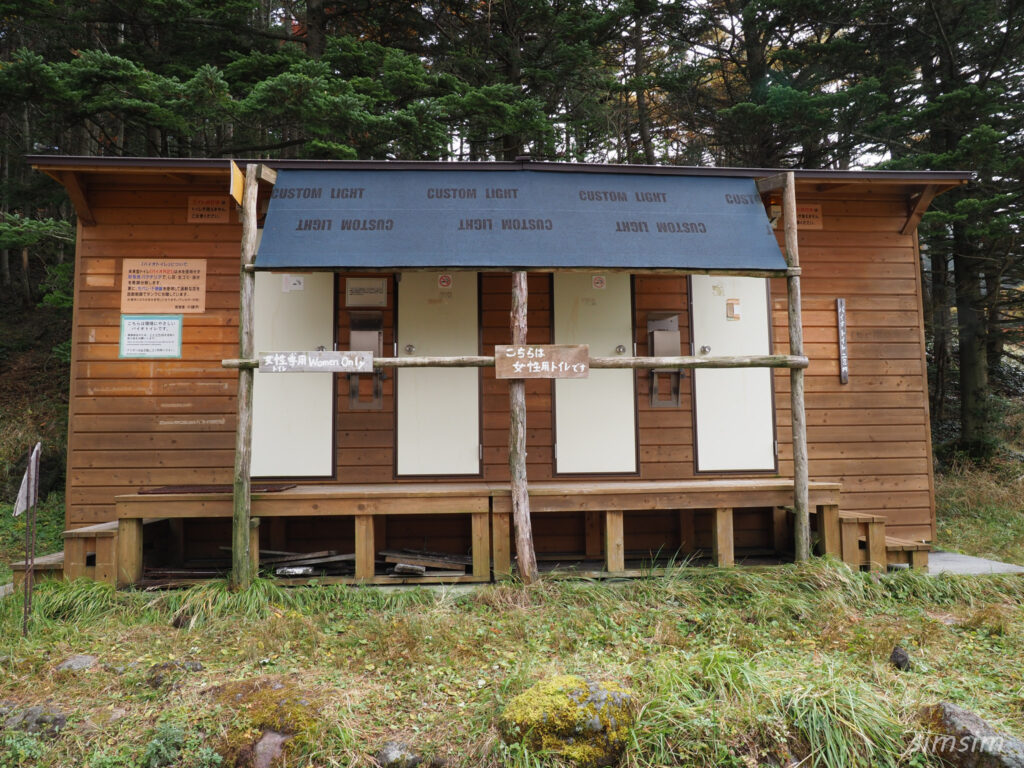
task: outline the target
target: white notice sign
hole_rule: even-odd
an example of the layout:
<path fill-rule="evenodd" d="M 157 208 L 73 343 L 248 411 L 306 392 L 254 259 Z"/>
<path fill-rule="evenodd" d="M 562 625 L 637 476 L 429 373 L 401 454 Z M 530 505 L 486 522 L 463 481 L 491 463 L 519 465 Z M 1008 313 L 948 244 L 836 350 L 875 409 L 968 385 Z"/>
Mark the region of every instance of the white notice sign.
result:
<path fill-rule="evenodd" d="M 182 315 L 121 315 L 119 358 L 181 358 L 182 332 Z"/>
<path fill-rule="evenodd" d="M 373 369 L 371 352 L 351 351 L 304 351 L 288 351 L 286 352 L 263 352 L 259 354 L 259 372 L 264 373 L 305 372 L 371 373 Z"/>

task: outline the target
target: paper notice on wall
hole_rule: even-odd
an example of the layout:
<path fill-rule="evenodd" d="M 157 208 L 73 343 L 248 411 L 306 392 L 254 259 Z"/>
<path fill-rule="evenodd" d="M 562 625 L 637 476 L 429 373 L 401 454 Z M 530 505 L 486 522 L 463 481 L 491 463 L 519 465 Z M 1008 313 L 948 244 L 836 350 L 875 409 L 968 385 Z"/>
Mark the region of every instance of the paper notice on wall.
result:
<path fill-rule="evenodd" d="M 206 259 L 165 259 L 153 258 L 149 259 L 124 259 L 122 266 L 121 309 L 122 314 L 165 313 L 201 314 L 205 311 L 206 287 Z"/>
<path fill-rule="evenodd" d="M 183 317 L 180 315 L 121 315 L 119 358 L 162 358 L 181 359 Z"/>

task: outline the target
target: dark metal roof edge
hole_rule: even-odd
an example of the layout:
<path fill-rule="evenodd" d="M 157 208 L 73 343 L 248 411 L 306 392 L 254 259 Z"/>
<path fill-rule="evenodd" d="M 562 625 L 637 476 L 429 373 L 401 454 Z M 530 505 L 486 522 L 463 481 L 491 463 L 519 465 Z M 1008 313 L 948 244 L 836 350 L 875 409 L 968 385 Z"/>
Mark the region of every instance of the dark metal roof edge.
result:
<path fill-rule="evenodd" d="M 403 170 L 444 171 L 458 170 L 489 171 L 525 170 L 530 171 L 682 176 L 711 176 L 757 178 L 793 171 L 797 179 L 850 182 L 860 180 L 933 184 L 937 182 L 964 183 L 974 178 L 974 171 L 935 171 L 799 169 L 677 166 L 573 163 L 526 160 L 474 162 L 464 161 L 427 161 L 234 159 L 237 164 L 262 163 L 277 170 Z M 41 170 L 73 170 L 77 168 L 129 169 L 174 172 L 228 170 L 228 158 L 97 157 L 89 156 L 29 155 L 25 158 L 32 166 Z"/>

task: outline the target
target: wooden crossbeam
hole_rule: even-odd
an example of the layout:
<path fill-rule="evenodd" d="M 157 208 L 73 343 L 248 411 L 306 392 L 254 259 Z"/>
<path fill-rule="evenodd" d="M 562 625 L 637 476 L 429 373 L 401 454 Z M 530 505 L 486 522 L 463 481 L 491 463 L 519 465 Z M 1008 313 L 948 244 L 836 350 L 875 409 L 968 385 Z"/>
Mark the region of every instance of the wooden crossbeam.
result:
<path fill-rule="evenodd" d="M 904 235 L 910 234 L 917 227 L 929 205 L 937 194 L 939 190 L 937 186 L 933 185 L 928 185 L 921 192 L 911 198 L 907 220 L 899 232 Z"/>

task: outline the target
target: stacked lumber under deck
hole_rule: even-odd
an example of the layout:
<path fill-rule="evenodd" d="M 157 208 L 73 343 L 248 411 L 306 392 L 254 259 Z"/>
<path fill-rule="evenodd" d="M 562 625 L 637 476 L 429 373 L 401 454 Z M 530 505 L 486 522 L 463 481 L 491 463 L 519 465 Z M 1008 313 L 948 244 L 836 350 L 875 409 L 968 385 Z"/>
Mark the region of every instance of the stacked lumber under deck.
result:
<path fill-rule="evenodd" d="M 252 559 L 284 583 L 368 583 L 373 584 L 479 582 L 506 577 L 513 571 L 509 489 L 507 485 L 479 483 L 356 486 L 297 486 L 281 492 L 253 494 L 253 517 L 268 524 L 285 517 L 350 517 L 354 523 L 353 551 L 292 552 L 257 549 L 259 537 L 253 536 Z M 728 567 L 738 562 L 779 562 L 792 558 L 791 480 L 772 478 L 759 480 L 537 483 L 530 486 L 533 519 L 552 513 L 581 513 L 586 527 L 586 548 L 568 568 L 565 557 L 555 569 L 564 574 L 591 577 L 634 577 L 651 573 L 668 562 L 710 560 L 712 564 Z M 146 570 L 143 560 L 143 523 L 165 523 L 171 539 L 183 520 L 231 518 L 231 494 L 222 492 L 125 495 L 117 498 L 118 521 L 65 531 L 65 551 L 36 559 L 35 578 L 91 578 L 121 586 L 145 584 L 182 584 L 219 575 L 224 570 L 176 567 Z M 817 553 L 831 555 L 857 569 L 882 570 L 891 565 L 926 570 L 930 545 L 887 536 L 885 516 L 841 510 L 839 483 L 811 482 L 810 500 Z M 385 530 L 389 515 L 469 515 L 472 541 L 469 553 L 440 553 L 386 548 Z M 678 551 L 658 560 L 625 550 L 625 533 L 632 512 L 669 511 L 678 514 Z M 733 512 L 747 508 L 769 508 L 772 546 L 766 550 L 737 549 L 734 542 Z M 694 524 L 699 515 L 711 528 L 711 547 L 698 547 Z M 25 563 L 14 563 L 16 584 L 24 577 Z M 285 571 L 286 565 L 310 571 Z"/>

